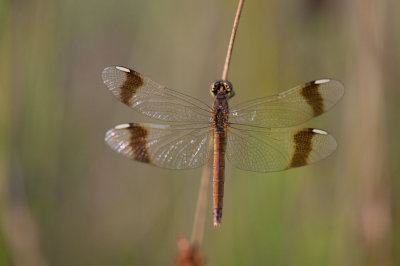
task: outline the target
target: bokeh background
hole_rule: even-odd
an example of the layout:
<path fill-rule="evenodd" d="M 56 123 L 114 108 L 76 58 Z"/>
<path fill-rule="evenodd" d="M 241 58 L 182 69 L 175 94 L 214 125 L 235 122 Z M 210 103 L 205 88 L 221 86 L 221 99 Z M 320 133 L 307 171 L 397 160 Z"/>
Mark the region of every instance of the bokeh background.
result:
<path fill-rule="evenodd" d="M 171 265 L 177 252 L 176 241 L 180 236 L 190 236 L 202 170 L 169 171 L 130 161 L 110 150 L 103 141 L 105 132 L 116 124 L 127 122 L 154 122 L 116 101 L 103 85 L 100 74 L 104 67 L 117 64 L 132 68 L 167 86 L 192 95 L 211 104 L 208 85 L 221 76 L 226 50 L 238 1 L 197 1 L 175 0 L 163 1 L 47 0 L 17 1 L 0 0 L 0 265 Z M 202 250 L 209 265 L 400 265 L 400 124 L 400 72 L 400 2 L 387 0 L 286 0 L 254 1 L 248 0 L 245 4 L 233 53 L 229 77 L 237 91 L 233 103 L 277 93 L 313 79 L 328 77 L 340 80 L 345 84 L 346 95 L 330 112 L 304 125 L 325 129 L 337 138 L 340 147 L 334 154 L 319 164 L 278 173 L 264 174 L 240 171 L 228 164 L 222 227 L 214 230 L 209 200 Z"/>

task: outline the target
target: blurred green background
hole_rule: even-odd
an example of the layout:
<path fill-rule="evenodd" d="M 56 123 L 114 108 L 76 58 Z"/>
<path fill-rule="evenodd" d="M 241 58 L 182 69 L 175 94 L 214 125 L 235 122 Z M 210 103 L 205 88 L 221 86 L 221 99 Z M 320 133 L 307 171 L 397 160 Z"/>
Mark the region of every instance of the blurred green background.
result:
<path fill-rule="evenodd" d="M 44 0 L 20 1 L 0 0 L 0 265 L 171 265 L 177 252 L 176 241 L 179 236 L 190 236 L 202 169 L 179 171 L 163 170 L 128 160 L 109 149 L 104 142 L 104 133 L 116 124 L 128 122 L 154 122 L 116 101 L 103 84 L 100 76 L 103 68 L 110 65 L 123 65 L 134 69 L 162 84 L 199 98 L 211 104 L 209 84 L 221 76 L 226 50 L 238 1 L 194 1 L 176 0 L 164 1 Z M 233 53 L 229 77 L 236 90 L 235 103 L 280 92 L 313 79 L 328 77 L 340 80 L 345 84 L 346 94 L 342 101 L 328 113 L 304 125 L 325 129 L 337 138 L 340 147 L 333 155 L 318 164 L 278 173 L 262 174 L 236 170 L 228 163 L 225 190 L 223 223 L 221 228 L 213 229 L 210 200 L 202 249 L 210 265 L 400 265 L 400 177 L 400 118 L 399 70 L 400 66 L 400 2 L 385 0 L 298 0 L 249 1 L 245 4 Z"/>

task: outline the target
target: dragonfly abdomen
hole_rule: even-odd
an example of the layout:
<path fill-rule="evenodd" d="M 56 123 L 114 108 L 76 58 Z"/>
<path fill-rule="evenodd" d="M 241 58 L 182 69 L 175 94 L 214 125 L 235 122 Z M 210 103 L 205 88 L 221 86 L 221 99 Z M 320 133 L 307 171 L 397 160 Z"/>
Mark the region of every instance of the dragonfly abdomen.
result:
<path fill-rule="evenodd" d="M 226 130 L 216 129 L 214 133 L 214 149 L 213 172 L 213 208 L 214 226 L 219 226 L 221 222 L 222 217 L 223 199 L 224 190 L 225 170 L 225 158 L 226 136 Z"/>

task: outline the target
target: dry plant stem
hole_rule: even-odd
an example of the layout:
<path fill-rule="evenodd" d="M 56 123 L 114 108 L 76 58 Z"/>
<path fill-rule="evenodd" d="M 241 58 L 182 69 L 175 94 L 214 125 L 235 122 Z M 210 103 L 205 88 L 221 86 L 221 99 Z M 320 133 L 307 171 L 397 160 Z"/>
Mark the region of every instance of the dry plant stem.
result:
<path fill-rule="evenodd" d="M 191 242 L 192 244 L 200 246 L 202 242 L 205 222 L 207 202 L 208 193 L 208 189 L 212 164 L 212 160 L 209 160 L 203 169 L 199 191 L 198 199 L 196 209 L 193 227 L 192 231 Z M 209 158 L 211 158 L 213 145 L 213 141 L 209 141 Z"/>
<path fill-rule="evenodd" d="M 210 176 L 210 171 L 211 167 L 210 162 L 204 167 L 202 174 L 201 181 L 195 215 L 193 227 L 192 231 L 191 242 L 192 244 L 200 246 L 202 242 L 203 237 L 206 213 L 209 182 Z M 209 143 L 212 144 L 212 142 Z"/>
<path fill-rule="evenodd" d="M 212 164 L 211 159 L 203 169 L 203 170 L 196 209 L 192 233 L 191 241 L 192 245 L 200 246 L 201 245 L 204 233 L 204 229 L 206 213 L 208 190 L 209 182 Z M 236 14 L 229 44 L 226 58 L 222 78 L 222 80 L 227 80 L 231 55 L 236 34 L 242 9 L 243 8 L 244 0 L 240 0 Z M 209 149 L 211 155 L 212 155 L 213 143 L 214 142 L 210 142 Z"/>
<path fill-rule="evenodd" d="M 230 40 L 227 53 L 225 62 L 222 76 L 222 80 L 227 80 L 228 73 L 229 69 L 230 62 L 233 46 L 234 43 L 237 30 L 242 9 L 243 8 L 244 0 L 240 0 L 236 14 Z"/>

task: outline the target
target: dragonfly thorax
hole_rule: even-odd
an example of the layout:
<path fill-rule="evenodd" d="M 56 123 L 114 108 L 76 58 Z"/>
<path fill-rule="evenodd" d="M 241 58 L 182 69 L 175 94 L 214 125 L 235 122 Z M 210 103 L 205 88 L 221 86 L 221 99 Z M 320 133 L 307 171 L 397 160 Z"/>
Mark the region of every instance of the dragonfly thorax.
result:
<path fill-rule="evenodd" d="M 212 83 L 211 86 L 210 91 L 213 96 L 223 96 L 229 99 L 230 98 L 234 96 L 233 86 L 232 85 L 229 81 L 220 80 Z"/>
<path fill-rule="evenodd" d="M 226 127 L 228 123 L 229 111 L 229 107 L 228 100 L 226 95 L 221 95 L 219 92 L 215 97 L 213 109 L 213 114 L 212 118 L 216 129 L 218 131 L 223 131 Z"/>

